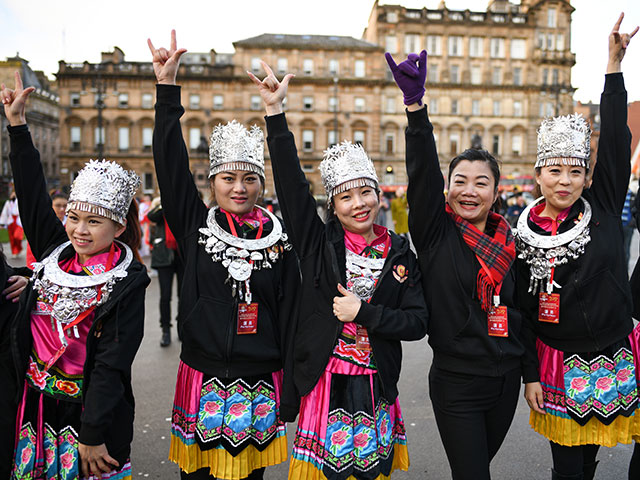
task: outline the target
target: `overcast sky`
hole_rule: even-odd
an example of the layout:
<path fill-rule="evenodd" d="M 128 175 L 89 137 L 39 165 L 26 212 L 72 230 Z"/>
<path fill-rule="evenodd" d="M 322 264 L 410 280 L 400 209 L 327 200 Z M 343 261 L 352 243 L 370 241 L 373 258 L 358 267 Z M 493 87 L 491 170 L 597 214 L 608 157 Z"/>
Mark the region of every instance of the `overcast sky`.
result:
<path fill-rule="evenodd" d="M 177 28 L 179 45 L 193 52 L 215 50 L 221 53 L 233 52 L 232 42 L 266 33 L 345 35 L 360 38 L 367 23 L 374 0 L 325 0 L 309 2 L 297 0 L 242 0 L 230 1 L 210 0 L 150 1 L 140 0 L 97 2 L 90 0 L 0 0 L 0 59 L 20 53 L 34 70 L 44 70 L 52 79 L 61 58 L 68 62 L 100 61 L 100 52 L 120 47 L 130 61 L 148 61 L 150 57 L 145 40 L 149 35 L 157 46 L 168 44 L 170 28 Z M 577 64 L 572 71 L 572 85 L 578 89 L 575 95 L 576 100 L 598 102 L 607 58 L 607 36 L 621 10 L 627 14 L 621 30 L 627 32 L 640 23 L 640 0 L 571 0 L 576 9 L 573 15 L 572 51 L 577 54 Z M 622 66 L 630 101 L 640 100 L 640 33 L 631 45 Z M 381 4 L 399 4 L 413 8 L 437 8 L 440 0 L 381 0 Z M 453 9 L 485 10 L 486 0 L 449 0 L 446 7 Z"/>

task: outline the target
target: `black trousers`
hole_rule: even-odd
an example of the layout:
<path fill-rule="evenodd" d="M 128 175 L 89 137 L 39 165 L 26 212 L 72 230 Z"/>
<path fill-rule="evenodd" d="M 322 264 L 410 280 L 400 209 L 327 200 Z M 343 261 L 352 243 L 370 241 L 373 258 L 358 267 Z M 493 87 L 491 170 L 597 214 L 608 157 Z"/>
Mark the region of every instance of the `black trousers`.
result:
<path fill-rule="evenodd" d="M 209 468 L 204 468 L 198 470 L 195 472 L 188 474 L 181 470 L 180 475 L 181 480 L 215 480 L 215 477 L 209 475 Z M 262 480 L 264 477 L 265 468 L 261 468 L 253 471 L 245 480 Z"/>
<path fill-rule="evenodd" d="M 599 445 L 588 444 L 569 447 L 560 445 L 550 441 L 553 463 L 553 467 L 554 471 L 561 475 L 565 476 L 580 475 L 585 471 L 585 466 L 592 465 L 595 463 Z"/>
<path fill-rule="evenodd" d="M 499 377 L 489 377 L 455 373 L 432 367 L 429 374 L 430 395 L 440 436 L 448 458 L 454 480 L 490 480 L 489 465 L 504 440 L 515 413 L 520 389 L 521 371 L 517 368 Z"/>
<path fill-rule="evenodd" d="M 172 266 L 156 268 L 158 274 L 158 278 L 160 290 L 160 299 L 159 303 L 160 317 L 160 325 L 163 330 L 171 327 L 171 305 L 173 281 L 174 275 L 177 277 L 178 297 L 179 302 L 183 280 L 184 267 L 178 255 L 175 255 L 175 259 Z"/>

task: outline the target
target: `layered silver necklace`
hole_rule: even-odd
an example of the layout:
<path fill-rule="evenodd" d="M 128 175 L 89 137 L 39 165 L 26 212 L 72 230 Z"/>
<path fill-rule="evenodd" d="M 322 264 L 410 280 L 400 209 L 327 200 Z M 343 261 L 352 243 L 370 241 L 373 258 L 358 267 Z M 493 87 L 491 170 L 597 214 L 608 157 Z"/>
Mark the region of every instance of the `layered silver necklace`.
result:
<path fill-rule="evenodd" d="M 347 249 L 346 252 L 346 263 L 347 283 L 352 286 L 348 289 L 357 296 L 362 301 L 368 302 L 372 296 L 377 282 L 385 263 L 386 258 L 372 258 L 359 255 Z"/>
<path fill-rule="evenodd" d="M 561 288 L 557 283 L 550 281 L 552 269 L 577 259 L 584 253 L 585 247 L 591 240 L 589 225 L 592 215 L 592 209 L 587 200 L 581 197 L 584 207 L 581 219 L 569 231 L 556 235 L 542 235 L 533 231 L 528 224 L 529 214 L 532 208 L 542 201 L 545 197 L 540 197 L 525 208 L 518 220 L 515 235 L 518 258 L 524 260 L 530 268 L 530 279 L 529 292 L 535 293 L 542 290 L 546 285 L 546 293 L 552 293 L 554 286 Z"/>
<path fill-rule="evenodd" d="M 227 269 L 228 275 L 226 282 L 231 284 L 233 297 L 238 296 L 247 303 L 251 303 L 252 297 L 250 287 L 250 279 L 252 271 L 270 267 L 287 251 L 293 247 L 288 243 L 288 236 L 283 231 L 281 223 L 274 214 L 264 208 L 255 206 L 272 221 L 273 230 L 265 237 L 257 239 L 247 239 L 238 237 L 224 230 L 217 222 L 215 214 L 219 207 L 210 208 L 207 219 L 207 227 L 199 229 L 200 234 L 199 243 L 203 246 L 214 262 L 220 262 Z"/>
<path fill-rule="evenodd" d="M 38 295 L 38 300 L 50 305 L 52 309 L 50 315 L 53 329 L 57 331 L 63 346 L 67 345 L 64 327 L 72 322 L 83 312 L 92 307 L 104 304 L 108 299 L 116 283 L 127 276 L 127 270 L 133 259 L 133 253 L 127 245 L 121 242 L 116 242 L 125 253 L 125 259 L 110 270 L 94 275 L 73 275 L 61 269 L 59 264 L 61 252 L 72 243 L 67 241 L 53 250 L 51 254 L 41 261 L 34 264 L 32 280 L 34 289 Z M 77 327 L 73 326 L 74 337 L 79 338 Z"/>

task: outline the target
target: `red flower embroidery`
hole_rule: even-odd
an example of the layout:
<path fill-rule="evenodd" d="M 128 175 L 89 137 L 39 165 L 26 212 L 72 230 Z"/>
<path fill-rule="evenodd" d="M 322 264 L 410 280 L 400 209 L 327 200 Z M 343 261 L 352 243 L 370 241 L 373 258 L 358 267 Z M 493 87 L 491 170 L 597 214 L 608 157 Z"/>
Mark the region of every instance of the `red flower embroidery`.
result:
<path fill-rule="evenodd" d="M 38 365 L 32 361 L 29 366 L 27 374 L 32 380 L 33 382 L 38 388 L 43 389 L 46 387 L 46 379 L 50 376 L 47 372 L 42 372 L 38 369 Z"/>
<path fill-rule="evenodd" d="M 366 446 L 369 442 L 369 435 L 368 435 L 364 433 L 360 433 L 354 436 L 354 446 L 357 448 L 362 448 Z"/>
<path fill-rule="evenodd" d="M 580 377 L 578 377 L 571 380 L 571 388 L 575 389 L 576 391 L 581 392 L 585 389 L 588 383 L 587 379 Z"/>
<path fill-rule="evenodd" d="M 48 466 L 53 464 L 55 456 L 53 448 L 50 447 L 45 450 L 45 453 L 46 463 Z"/>
<path fill-rule="evenodd" d="M 387 432 L 388 432 L 388 421 L 389 420 L 385 419 L 381 422 L 380 429 L 380 435 L 383 437 L 385 437 Z"/>
<path fill-rule="evenodd" d="M 263 418 L 267 416 L 270 413 L 271 409 L 268 404 L 264 403 L 262 403 L 257 406 L 254 410 L 254 415 L 259 416 L 257 417 Z"/>
<path fill-rule="evenodd" d="M 204 406 L 204 410 L 210 415 L 214 415 L 220 410 L 220 406 L 215 402 L 207 401 Z"/>
<path fill-rule="evenodd" d="M 229 413 L 234 416 L 238 417 L 242 416 L 247 409 L 247 406 L 241 403 L 234 403 L 229 409 Z"/>
<path fill-rule="evenodd" d="M 76 383 L 75 382 L 58 380 L 57 382 L 56 380 L 56 387 L 61 391 L 68 394 L 68 395 L 72 396 L 78 393 L 79 389 Z"/>
<path fill-rule="evenodd" d="M 342 430 L 338 430 L 332 434 L 331 439 L 332 443 L 340 446 L 344 445 L 348 437 L 348 433 L 346 431 Z"/>
<path fill-rule="evenodd" d="M 32 447 L 29 445 L 22 450 L 21 455 L 21 460 L 22 464 L 26 465 L 29 461 L 31 458 L 33 451 Z"/>
<path fill-rule="evenodd" d="M 68 451 L 59 457 L 62 465 L 62 468 L 66 470 L 70 470 L 72 467 L 74 463 L 74 458 L 73 454 L 69 451 Z"/>
<path fill-rule="evenodd" d="M 623 383 L 627 382 L 628 380 L 631 376 L 631 372 L 629 369 L 623 368 L 616 373 L 616 379 L 618 382 Z"/>
<path fill-rule="evenodd" d="M 600 377 L 596 382 L 596 388 L 603 391 L 608 391 L 611 387 L 613 383 L 612 379 L 608 377 Z"/>

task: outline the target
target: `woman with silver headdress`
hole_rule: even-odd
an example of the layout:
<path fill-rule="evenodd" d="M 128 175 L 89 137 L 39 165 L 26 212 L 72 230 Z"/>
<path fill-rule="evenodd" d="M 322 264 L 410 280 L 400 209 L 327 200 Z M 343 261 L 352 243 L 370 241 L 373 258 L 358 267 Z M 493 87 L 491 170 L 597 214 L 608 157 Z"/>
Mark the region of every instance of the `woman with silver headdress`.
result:
<path fill-rule="evenodd" d="M 291 74 L 279 82 L 269 67 L 263 62 L 263 66 L 268 75 L 263 81 L 249 75 L 258 88 L 266 107 L 268 139 L 276 189 L 285 222 L 300 260 L 303 281 L 300 308 L 295 333 L 292 381 L 301 398 L 300 413 L 289 474 L 289 479 L 386 479 L 394 469 L 407 470 L 409 465 L 404 425 L 398 399 L 397 385 L 402 357 L 401 340 L 418 340 L 425 335 L 428 315 L 424 302 L 416 260 L 407 240 L 373 223 L 380 206 L 378 180 L 374 166 L 361 145 L 343 142 L 328 149 L 320 166 L 321 176 L 329 201 L 329 217 L 325 224 L 316 212 L 316 204 L 299 162 L 293 136 L 288 128 L 282 108 Z"/>
<path fill-rule="evenodd" d="M 73 182 L 67 207 L 67 221 L 64 227 L 52 209 L 38 152 L 33 145 L 25 117 L 25 101 L 34 88 L 24 88 L 17 72 L 15 91 L 4 86 L 1 95 L 9 126 L 11 149 L 10 157 L 23 225 L 36 260 L 30 286 L 22 297 L 11 334 L 16 371 L 21 380 L 12 478 L 53 478 L 78 479 L 87 477 L 131 479 L 130 446 L 133 435 L 134 401 L 131 384 L 131 366 L 143 336 L 145 289 L 149 282 L 145 267 L 134 255 L 141 237 L 136 206 L 132 199 L 141 181 L 136 174 L 105 160 L 88 162 Z"/>
<path fill-rule="evenodd" d="M 518 220 L 516 235 L 519 277 L 518 299 L 535 335 L 527 344 L 528 363 L 538 367 L 525 373 L 525 397 L 531 409 L 530 422 L 533 429 L 549 439 L 553 458 L 552 479 L 594 479 L 598 447 L 627 443 L 640 434 L 640 417 L 637 381 L 640 364 L 640 329 L 633 329 L 631 296 L 628 284 L 621 219 L 630 173 L 630 134 L 627 124 L 627 95 L 621 70 L 621 63 L 630 40 L 639 28 L 630 34 L 619 33 L 622 13 L 609 36 L 609 58 L 600 106 L 601 126 L 596 164 L 590 188 L 586 188 L 590 162 L 590 127 L 580 115 L 571 115 L 545 119 L 538 130 L 538 144 L 535 174 L 542 196 L 525 209 Z"/>
<path fill-rule="evenodd" d="M 158 84 L 153 149 L 164 214 L 183 256 L 185 270 L 180 304 L 182 349 L 172 419 L 170 459 L 180 465 L 182 478 L 197 479 L 222 478 L 226 479 L 263 478 L 265 467 L 287 461 L 286 427 L 282 421 L 282 371 L 290 345 L 290 320 L 294 317 L 299 273 L 296 259 L 278 218 L 256 203 L 265 186 L 263 133 L 256 125 L 249 131 L 236 121 L 215 127 L 211 136 L 209 180 L 216 205 L 209 210 L 200 199 L 189 168 L 189 162 L 179 119 L 184 113 L 176 80 L 180 57 L 185 50 L 176 48 L 175 31 L 172 30 L 171 49 L 155 49 L 149 40 Z"/>

